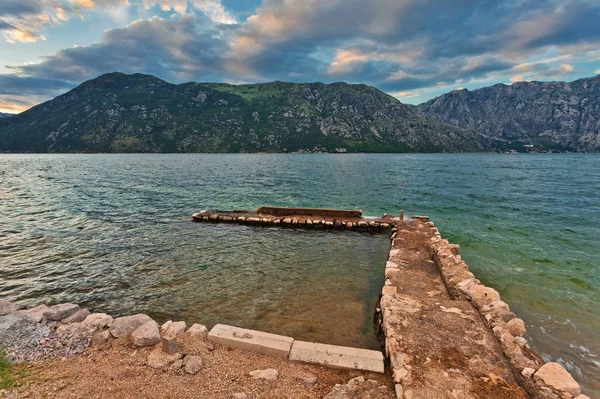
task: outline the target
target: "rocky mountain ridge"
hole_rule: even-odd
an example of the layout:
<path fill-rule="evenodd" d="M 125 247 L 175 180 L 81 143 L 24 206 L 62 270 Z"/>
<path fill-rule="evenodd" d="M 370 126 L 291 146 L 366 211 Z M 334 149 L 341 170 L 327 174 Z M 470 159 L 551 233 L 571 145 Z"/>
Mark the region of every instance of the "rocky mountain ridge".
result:
<path fill-rule="evenodd" d="M 447 125 L 372 87 L 364 85 L 278 82 L 237 86 L 228 84 L 202 83 L 170 84 L 151 75 L 111 73 L 83 83 L 67 93 L 0 122 L 0 151 L 9 152 L 289 152 L 303 150 L 385 152 L 439 152 L 482 151 L 486 149 L 484 142 L 477 134 Z"/>
<path fill-rule="evenodd" d="M 444 123 L 463 129 L 474 131 L 484 136 L 497 148 L 521 148 L 533 145 L 533 148 L 596 152 L 600 150 L 600 75 L 594 77 L 581 79 L 571 82 L 518 82 L 511 85 L 500 84 L 471 91 L 465 89 L 452 91 L 418 106 L 418 109 Z"/>

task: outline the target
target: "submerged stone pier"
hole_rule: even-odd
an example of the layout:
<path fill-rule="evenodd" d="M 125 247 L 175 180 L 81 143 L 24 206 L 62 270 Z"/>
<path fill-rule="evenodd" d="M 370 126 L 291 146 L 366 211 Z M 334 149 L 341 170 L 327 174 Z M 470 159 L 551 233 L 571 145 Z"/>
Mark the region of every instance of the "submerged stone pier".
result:
<path fill-rule="evenodd" d="M 364 218 L 361 210 L 342 210 L 319 208 L 292 208 L 270 207 L 260 207 L 256 211 L 240 210 L 227 211 L 221 210 L 203 210 L 191 216 L 194 222 L 222 223 L 233 223 L 267 227 L 281 227 L 319 229 L 328 229 L 389 232 L 394 222 L 391 216 L 385 215 L 381 218 Z"/>
<path fill-rule="evenodd" d="M 400 217 L 364 218 L 361 211 L 351 211 L 320 209 L 261 207 L 255 211 L 202 211 L 193 215 L 194 222 L 237 223 L 270 227 L 321 228 L 370 231 L 391 234 L 392 244 L 385 270 L 385 279 L 376 316 L 384 339 L 384 351 L 398 399 L 444 398 L 453 399 L 487 398 L 492 399 L 519 399 L 523 398 L 548 399 L 587 399 L 580 392 L 580 386 L 559 363 L 545 363 L 524 338 L 526 332 L 524 322 L 515 315 L 494 289 L 484 286 L 470 271 L 460 255 L 460 247 L 443 239 L 434 224 L 427 216 Z"/>

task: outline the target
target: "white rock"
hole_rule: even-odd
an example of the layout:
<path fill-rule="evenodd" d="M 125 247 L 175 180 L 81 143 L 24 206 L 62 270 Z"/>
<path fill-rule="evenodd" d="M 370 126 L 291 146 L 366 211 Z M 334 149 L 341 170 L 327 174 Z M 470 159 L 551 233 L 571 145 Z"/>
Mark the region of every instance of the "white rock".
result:
<path fill-rule="evenodd" d="M 243 392 L 236 392 L 238 393 L 233 393 L 232 396 L 233 399 L 246 399 L 249 397 Z"/>
<path fill-rule="evenodd" d="M 152 346 L 158 344 L 161 340 L 159 328 L 157 323 L 153 320 L 152 320 L 138 327 L 131 335 L 132 341 L 135 346 L 139 347 L 143 347 Z"/>
<path fill-rule="evenodd" d="M 522 371 L 521 373 L 524 377 L 529 378 L 535 373 L 535 369 L 531 368 L 525 367 Z"/>
<path fill-rule="evenodd" d="M 279 374 L 277 370 L 273 369 L 266 369 L 262 370 L 255 370 L 250 372 L 249 375 L 256 379 L 276 380 L 277 379 Z"/>
<path fill-rule="evenodd" d="M 403 386 L 400 384 L 395 384 L 395 388 L 396 398 L 399 399 L 403 399 Z"/>
<path fill-rule="evenodd" d="M 580 394 L 580 387 L 579 385 L 568 372 L 565 368 L 558 363 L 554 362 L 550 362 L 541 366 L 534 375 L 535 381 L 540 381 L 558 391 L 566 392 L 575 397 Z"/>

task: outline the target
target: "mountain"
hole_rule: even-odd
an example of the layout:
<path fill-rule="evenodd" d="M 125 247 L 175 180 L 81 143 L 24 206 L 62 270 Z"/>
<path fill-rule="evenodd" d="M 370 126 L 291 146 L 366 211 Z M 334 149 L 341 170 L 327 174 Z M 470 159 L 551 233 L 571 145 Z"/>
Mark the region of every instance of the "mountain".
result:
<path fill-rule="evenodd" d="M 2 113 L 0 111 L 0 119 L 9 117 L 13 115 L 14 114 Z"/>
<path fill-rule="evenodd" d="M 320 83 L 300 84 L 278 82 L 247 85 L 204 83 L 171 84 L 150 75 L 111 73 L 86 82 L 65 94 L 0 122 L 0 151 L 25 152 L 285 152 L 318 148 L 326 151 L 344 147 L 347 151 L 388 152 L 480 151 L 486 148 L 476 134 L 446 125 L 372 87 L 342 83 L 324 84 Z"/>
<path fill-rule="evenodd" d="M 600 75 L 590 78 L 580 79 L 573 82 L 520 82 L 509 85 L 500 84 L 472 91 L 466 89 L 453 91 L 419 105 L 418 109 L 436 118 L 440 121 L 460 128 L 469 130 L 485 135 L 496 148 L 516 148 L 532 144 L 539 149 L 553 149 L 577 151 L 600 151 Z"/>

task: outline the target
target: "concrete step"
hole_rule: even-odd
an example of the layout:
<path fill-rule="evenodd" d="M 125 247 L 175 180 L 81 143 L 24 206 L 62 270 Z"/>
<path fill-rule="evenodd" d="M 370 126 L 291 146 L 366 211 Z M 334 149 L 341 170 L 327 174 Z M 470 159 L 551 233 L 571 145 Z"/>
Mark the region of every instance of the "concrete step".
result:
<path fill-rule="evenodd" d="M 308 363 L 314 363 L 330 367 L 362 370 L 383 373 L 385 371 L 383 354 L 378 351 L 322 344 L 300 341 L 295 340 L 293 343 L 290 354 L 290 360 Z"/>
<path fill-rule="evenodd" d="M 220 324 L 216 324 L 208 334 L 208 339 L 215 343 L 227 346 L 235 347 L 255 352 L 287 358 L 290 352 L 294 339 L 290 337 L 278 335 Z"/>

